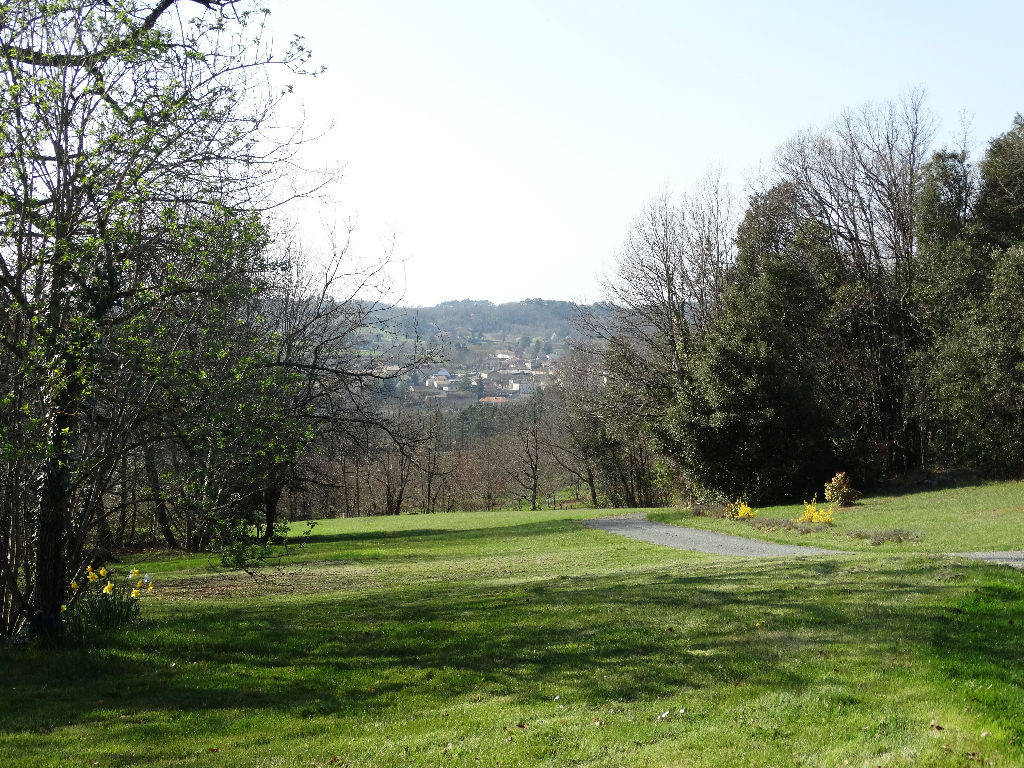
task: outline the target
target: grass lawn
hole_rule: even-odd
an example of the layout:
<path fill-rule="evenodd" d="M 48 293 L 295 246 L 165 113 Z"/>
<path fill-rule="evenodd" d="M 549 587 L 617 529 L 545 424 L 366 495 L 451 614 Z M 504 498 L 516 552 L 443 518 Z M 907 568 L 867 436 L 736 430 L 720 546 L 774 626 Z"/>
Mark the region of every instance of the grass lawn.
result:
<path fill-rule="evenodd" d="M 1024 754 L 1024 572 L 944 556 L 871 548 L 852 557 L 788 560 L 729 560 L 674 551 L 584 528 L 576 520 L 593 512 L 549 511 L 329 521 L 257 583 L 242 575 L 216 573 L 205 558 L 165 558 L 144 567 L 159 577 L 160 591 L 145 604 L 145 625 L 89 651 L 0 650 L 0 765 L 7 767 L 243 766 L 1021 766 Z M 963 516 L 937 549 L 974 547 L 976 514 Z"/>
<path fill-rule="evenodd" d="M 655 511 L 647 516 L 653 520 L 779 542 L 815 545 L 834 549 L 933 552 L 952 552 L 1024 549 L 1024 482 L 1012 481 L 897 495 L 866 497 L 850 507 L 837 509 L 835 526 L 826 530 L 804 534 L 780 529 L 759 529 L 745 522 L 712 517 L 694 516 L 688 511 Z M 901 528 L 918 533 L 919 540 L 873 546 L 868 540 L 851 538 L 848 532 L 883 530 Z M 803 505 L 785 505 L 758 509 L 758 518 L 793 519 L 801 514 Z"/>

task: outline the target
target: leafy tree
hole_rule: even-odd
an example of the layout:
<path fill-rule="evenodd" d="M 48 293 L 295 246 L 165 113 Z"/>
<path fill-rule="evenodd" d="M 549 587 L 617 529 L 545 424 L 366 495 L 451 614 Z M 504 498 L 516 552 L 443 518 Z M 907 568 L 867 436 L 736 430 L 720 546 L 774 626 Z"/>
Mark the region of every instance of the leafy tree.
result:
<path fill-rule="evenodd" d="M 66 586 L 88 556 L 87 543 L 145 410 L 137 375 L 151 344 L 144 334 L 162 327 L 157 317 L 187 293 L 201 306 L 209 298 L 210 276 L 248 272 L 248 235 L 227 252 L 211 252 L 208 226 L 248 230 L 244 212 L 270 197 L 278 180 L 275 163 L 288 161 L 289 145 L 272 141 L 264 129 L 279 99 L 261 91 L 260 72 L 273 63 L 301 70 L 307 54 L 298 43 L 279 58 L 263 43 L 259 19 L 238 2 L 211 0 L 186 5 L 185 0 L 84 0 L 57 4 L 35 0 L 7 0 L 0 4 L 0 293 L 4 377 L 16 387 L 4 411 L 3 529 L 19 531 L 2 546 L 18 558 L 0 557 L 8 633 L 28 615 L 42 634 L 58 633 Z"/>
<path fill-rule="evenodd" d="M 898 100 L 847 111 L 827 130 L 802 132 L 785 145 L 778 156 L 778 175 L 792 186 L 804 217 L 817 223 L 829 240 L 837 283 L 833 302 L 835 323 L 841 330 L 849 347 L 860 359 L 846 370 L 860 391 L 851 405 L 857 408 L 858 425 L 873 443 L 865 458 L 878 465 L 877 475 L 903 472 L 921 466 L 923 434 L 913 399 L 916 390 L 911 373 L 920 338 L 920 324 L 911 301 L 917 277 L 917 194 L 930 151 L 932 123 L 921 92 L 912 92 Z"/>
<path fill-rule="evenodd" d="M 1013 476 L 1024 470 L 1024 447 L 1020 436 L 1024 418 L 1021 382 L 1024 318 L 1018 309 L 1024 296 L 1021 265 L 1024 181 L 1024 125 L 1018 115 L 1009 131 L 993 140 L 975 172 L 964 153 L 937 152 L 929 167 L 921 193 L 921 275 L 918 298 L 928 336 L 916 366 L 921 389 L 922 417 L 930 428 L 932 460 L 971 467 L 986 475 Z"/>
<path fill-rule="evenodd" d="M 834 472 L 840 449 L 834 386 L 838 371 L 825 360 L 833 345 L 829 327 L 829 285 L 815 266 L 827 244 L 814 232 L 800 231 L 801 220 L 791 187 L 784 184 L 754 198 L 738 234 L 738 258 L 714 321 L 701 342 L 687 382 L 669 416 L 670 451 L 679 456 L 695 486 L 734 498 L 745 498 L 758 503 L 796 497 L 812 491 Z"/>
<path fill-rule="evenodd" d="M 1011 129 L 992 140 L 980 165 L 980 186 L 975 206 L 977 219 L 985 235 L 994 245 L 1005 247 L 1024 239 L 1024 117 L 1018 114 L 1015 118 Z"/>

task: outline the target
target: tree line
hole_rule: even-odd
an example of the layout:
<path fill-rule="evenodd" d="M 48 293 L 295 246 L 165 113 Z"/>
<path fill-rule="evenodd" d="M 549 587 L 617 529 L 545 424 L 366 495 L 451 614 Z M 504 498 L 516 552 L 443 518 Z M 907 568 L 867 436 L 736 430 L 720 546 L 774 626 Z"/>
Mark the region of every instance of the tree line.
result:
<path fill-rule="evenodd" d="M 824 129 L 803 131 L 782 145 L 746 200 L 739 202 L 715 172 L 678 197 L 665 193 L 647 204 L 630 229 L 604 284 L 605 302 L 577 311 L 572 355 L 560 363 L 555 387 L 491 420 L 483 438 L 446 433 L 453 506 L 477 507 L 501 503 L 537 504 L 536 487 L 580 487 L 593 505 L 638 506 L 701 499 L 791 502 L 814 496 L 833 475 L 845 470 L 862 489 L 915 472 L 966 469 L 985 477 L 1020 477 L 1024 472 L 1024 120 L 1019 116 L 976 157 L 964 146 L 935 146 L 936 126 L 919 91 L 898 99 L 847 110 Z M 469 473 L 453 468 L 476 465 L 484 490 L 470 491 Z"/>
<path fill-rule="evenodd" d="M 662 505 L 671 498 L 672 488 L 663 459 L 654 452 L 650 440 L 622 419 L 603 382 L 580 355 L 561 362 L 559 381 L 536 394 L 498 406 L 479 404 L 458 412 L 404 405 L 398 397 L 391 401 L 387 418 L 394 428 L 390 433 L 368 428 L 356 441 L 358 448 L 319 467 L 319 484 L 288 495 L 287 506 L 294 519 L 509 508 L 536 509 L 556 507 L 645 507 Z"/>
<path fill-rule="evenodd" d="M 625 391 L 658 453 L 671 461 L 687 494 L 763 502 L 808 499 L 837 471 L 847 471 L 863 488 L 912 471 L 966 468 L 988 477 L 1020 477 L 1024 467 L 1024 120 L 1020 116 L 975 159 L 965 147 L 935 147 L 935 126 L 921 93 L 913 91 L 899 100 L 849 110 L 824 129 L 800 132 L 778 150 L 770 170 L 740 211 L 721 180 L 712 176 L 678 202 L 663 196 L 649 204 L 630 232 L 608 287 L 617 310 L 609 323 L 591 323 L 591 352 Z"/>

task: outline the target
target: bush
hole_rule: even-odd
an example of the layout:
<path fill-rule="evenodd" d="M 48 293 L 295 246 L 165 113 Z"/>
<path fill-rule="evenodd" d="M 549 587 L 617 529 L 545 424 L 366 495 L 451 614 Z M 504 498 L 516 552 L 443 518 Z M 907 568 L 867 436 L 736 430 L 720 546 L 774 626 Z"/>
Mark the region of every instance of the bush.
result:
<path fill-rule="evenodd" d="M 804 535 L 814 532 L 820 532 L 828 529 L 828 525 L 824 524 L 799 522 L 784 518 L 761 518 L 746 521 L 748 524 L 759 530 L 777 530 L 794 531 Z"/>
<path fill-rule="evenodd" d="M 921 534 L 917 532 L 899 528 L 883 530 L 859 530 L 849 531 L 847 535 L 852 538 L 869 540 L 872 546 L 879 546 L 884 543 L 890 542 L 897 543 L 901 543 L 909 541 L 918 541 L 922 538 Z"/>
<path fill-rule="evenodd" d="M 804 512 L 798 517 L 794 518 L 793 522 L 798 523 L 806 523 L 821 524 L 829 526 L 834 525 L 835 504 L 831 504 L 826 507 L 817 504 L 817 495 L 812 502 L 804 501 Z"/>
<path fill-rule="evenodd" d="M 140 601 L 143 594 L 152 591 L 153 583 L 149 576 L 140 574 L 135 568 L 123 580 L 105 568 L 95 570 L 89 565 L 82 579 L 82 586 L 76 580 L 71 583 L 72 600 L 63 610 L 66 636 L 71 643 L 77 645 L 96 644 L 106 636 L 126 630 L 141 619 Z"/>
<path fill-rule="evenodd" d="M 839 472 L 829 481 L 825 484 L 824 493 L 827 502 L 843 507 L 850 506 L 863 495 L 853 488 L 849 477 L 846 472 Z"/>
<path fill-rule="evenodd" d="M 724 517 L 736 520 L 749 520 L 756 517 L 757 511 L 752 509 L 745 501 L 737 501 L 726 504 L 724 508 Z"/>

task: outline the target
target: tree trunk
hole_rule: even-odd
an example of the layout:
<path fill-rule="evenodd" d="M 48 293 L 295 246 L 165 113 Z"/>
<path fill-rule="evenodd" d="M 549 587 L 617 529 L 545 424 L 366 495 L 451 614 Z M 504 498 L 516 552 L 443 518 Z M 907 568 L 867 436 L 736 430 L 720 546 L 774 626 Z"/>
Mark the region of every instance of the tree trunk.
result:
<path fill-rule="evenodd" d="M 274 531 L 277 521 L 277 514 L 279 501 L 284 489 L 279 485 L 275 485 L 264 489 L 263 498 L 265 514 L 265 529 L 262 537 L 264 541 L 270 541 L 274 535 Z"/>
<path fill-rule="evenodd" d="M 71 447 L 76 407 L 75 391 L 69 383 L 57 396 L 53 404 L 54 416 L 49 438 L 50 455 L 45 462 L 39 487 L 38 514 L 35 533 L 35 573 L 32 601 L 33 612 L 32 623 L 36 631 L 45 637 L 59 634 L 62 625 L 61 607 L 64 602 L 66 569 L 65 542 L 71 499 Z"/>
<path fill-rule="evenodd" d="M 591 468 L 587 466 L 587 483 L 589 490 L 593 507 L 596 509 L 598 506 L 598 499 L 594 474 Z"/>
<path fill-rule="evenodd" d="M 150 445 L 143 450 L 147 477 L 154 500 L 154 512 L 158 525 L 165 540 L 169 547 L 177 549 L 178 545 L 171 526 L 165 501 L 162 495 L 159 476 L 156 465 L 155 453 Z"/>

